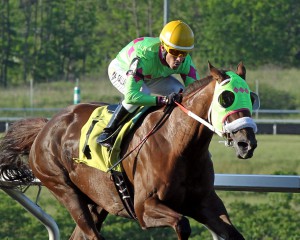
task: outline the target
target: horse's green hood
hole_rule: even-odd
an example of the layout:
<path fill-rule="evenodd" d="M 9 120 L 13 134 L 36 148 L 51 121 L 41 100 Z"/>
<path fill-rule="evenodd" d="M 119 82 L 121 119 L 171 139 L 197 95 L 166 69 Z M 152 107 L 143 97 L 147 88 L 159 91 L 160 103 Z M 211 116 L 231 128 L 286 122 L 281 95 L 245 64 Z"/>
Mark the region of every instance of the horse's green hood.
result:
<path fill-rule="evenodd" d="M 221 84 L 216 81 L 216 85 L 211 108 L 211 122 L 215 129 L 221 132 L 225 132 L 223 128 L 225 119 L 226 120 L 227 116 L 234 112 L 246 109 L 252 114 L 252 103 L 250 94 L 251 92 L 249 87 L 245 80 L 235 73 L 230 71 L 225 73 L 231 78 L 224 80 Z M 232 101 L 228 107 L 225 107 L 221 105 L 222 98 L 225 91 L 229 91 L 231 96 Z"/>

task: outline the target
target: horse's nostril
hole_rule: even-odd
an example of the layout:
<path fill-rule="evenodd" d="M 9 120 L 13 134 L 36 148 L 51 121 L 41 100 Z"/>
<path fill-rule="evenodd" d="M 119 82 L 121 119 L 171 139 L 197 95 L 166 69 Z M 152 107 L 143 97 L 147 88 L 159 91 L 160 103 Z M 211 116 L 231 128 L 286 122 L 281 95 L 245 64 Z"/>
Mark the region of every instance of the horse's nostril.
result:
<path fill-rule="evenodd" d="M 246 149 L 248 148 L 248 143 L 244 142 L 239 142 L 237 143 L 238 147 Z"/>

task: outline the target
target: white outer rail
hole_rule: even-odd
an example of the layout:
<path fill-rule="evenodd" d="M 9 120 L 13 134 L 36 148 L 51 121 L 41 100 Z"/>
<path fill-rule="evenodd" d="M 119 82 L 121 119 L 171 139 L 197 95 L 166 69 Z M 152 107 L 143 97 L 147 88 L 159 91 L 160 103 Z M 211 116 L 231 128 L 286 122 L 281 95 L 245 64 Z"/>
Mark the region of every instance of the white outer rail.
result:
<path fill-rule="evenodd" d="M 238 191 L 242 191 L 265 192 L 283 192 L 300 193 L 300 176 L 294 175 L 269 175 L 231 174 L 215 174 L 215 190 Z"/>

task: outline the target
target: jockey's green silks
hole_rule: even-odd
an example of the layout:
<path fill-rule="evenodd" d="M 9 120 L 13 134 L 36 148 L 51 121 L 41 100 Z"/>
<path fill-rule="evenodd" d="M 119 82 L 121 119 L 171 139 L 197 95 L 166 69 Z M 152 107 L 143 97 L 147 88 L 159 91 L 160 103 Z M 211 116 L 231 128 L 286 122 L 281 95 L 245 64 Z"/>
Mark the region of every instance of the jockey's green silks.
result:
<path fill-rule="evenodd" d="M 125 100 L 127 104 L 148 105 L 152 106 L 156 105 L 156 96 L 149 95 L 141 93 L 140 90 L 143 84 L 148 82 L 155 81 L 160 78 L 165 78 L 174 74 L 180 74 L 184 83 L 184 86 L 187 86 L 196 80 L 200 78 L 190 55 L 187 55 L 184 60 L 177 69 L 171 69 L 167 63 L 163 62 L 166 53 L 161 52 L 160 42 L 159 38 L 147 37 L 142 37 L 132 41 L 119 52 L 116 58 L 119 64 L 120 68 L 127 72 L 127 78 L 125 86 Z M 132 61 L 137 58 L 136 66 L 132 66 Z"/>

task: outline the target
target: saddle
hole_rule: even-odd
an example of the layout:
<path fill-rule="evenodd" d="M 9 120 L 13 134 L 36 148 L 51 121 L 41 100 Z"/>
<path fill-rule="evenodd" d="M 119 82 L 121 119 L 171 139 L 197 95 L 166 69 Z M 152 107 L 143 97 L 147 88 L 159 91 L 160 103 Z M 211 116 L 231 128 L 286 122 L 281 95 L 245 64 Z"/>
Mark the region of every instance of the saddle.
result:
<path fill-rule="evenodd" d="M 100 106 L 94 110 L 88 120 L 82 128 L 81 131 L 81 135 L 79 143 L 79 154 L 78 158 L 74 158 L 73 160 L 78 163 L 82 163 L 100 170 L 106 172 L 119 160 L 119 156 L 121 151 L 121 144 L 125 136 L 130 132 L 137 122 L 140 117 L 145 114 L 149 107 L 141 107 L 138 109 L 124 121 L 114 134 L 114 146 L 110 149 L 101 146 L 97 144 L 96 140 L 99 135 L 106 126 L 112 116 L 113 112 L 117 105 Z M 116 171 L 121 172 L 121 168 L 119 164 L 113 169 Z"/>
<path fill-rule="evenodd" d="M 149 107 L 141 107 L 132 114 L 128 116 L 127 120 L 123 121 L 119 127 L 113 135 L 114 143 L 113 147 L 109 149 L 96 143 L 96 140 L 99 135 L 106 126 L 117 106 L 118 105 L 109 105 L 96 108 L 93 112 L 88 120 L 81 130 L 81 135 L 79 143 L 79 154 L 78 158 L 74 158 L 73 160 L 78 163 L 82 163 L 100 170 L 106 172 L 110 171 L 117 190 L 126 210 L 133 219 L 136 219 L 133 206 L 133 190 L 128 182 L 126 175 L 122 170 L 121 164 L 116 164 L 120 158 L 121 146 L 122 141 L 126 135 L 130 132 L 139 119 L 143 115 L 148 111 Z"/>

